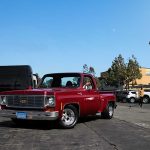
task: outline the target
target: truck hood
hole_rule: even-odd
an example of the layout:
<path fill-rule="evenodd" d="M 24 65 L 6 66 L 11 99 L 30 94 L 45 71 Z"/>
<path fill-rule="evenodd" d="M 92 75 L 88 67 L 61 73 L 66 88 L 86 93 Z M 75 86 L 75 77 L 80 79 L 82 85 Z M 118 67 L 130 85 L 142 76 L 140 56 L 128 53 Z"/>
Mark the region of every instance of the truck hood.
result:
<path fill-rule="evenodd" d="M 74 89 L 70 89 L 66 88 L 68 89 L 60 88 L 52 88 L 50 89 L 34 89 L 20 90 L 6 91 L 0 92 L 0 95 L 54 95 L 54 93 L 59 92 L 65 92 L 71 90 L 71 91 Z"/>

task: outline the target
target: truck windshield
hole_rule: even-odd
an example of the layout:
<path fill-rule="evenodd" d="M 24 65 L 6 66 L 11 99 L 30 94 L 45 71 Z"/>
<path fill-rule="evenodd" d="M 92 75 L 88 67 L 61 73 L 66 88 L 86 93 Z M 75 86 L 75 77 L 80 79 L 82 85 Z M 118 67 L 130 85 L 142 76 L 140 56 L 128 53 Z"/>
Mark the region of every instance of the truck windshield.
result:
<path fill-rule="evenodd" d="M 80 78 L 81 80 L 80 74 L 74 73 L 60 73 L 56 74 L 48 74 L 43 77 L 42 80 L 41 85 L 40 83 L 39 88 L 58 88 L 56 87 L 60 88 L 58 87 L 63 88 L 76 88 L 80 86 Z"/>
<path fill-rule="evenodd" d="M 2 91 L 17 90 L 28 89 L 28 88 L 33 86 L 32 79 L 32 71 L 30 67 L 31 66 L 23 66 L 0 66 L 0 92 Z"/>

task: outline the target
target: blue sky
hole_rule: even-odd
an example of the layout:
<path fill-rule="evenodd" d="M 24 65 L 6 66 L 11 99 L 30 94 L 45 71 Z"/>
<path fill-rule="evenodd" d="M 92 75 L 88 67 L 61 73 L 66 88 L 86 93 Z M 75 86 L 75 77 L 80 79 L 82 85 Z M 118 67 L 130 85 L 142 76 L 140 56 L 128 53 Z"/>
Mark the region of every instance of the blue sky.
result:
<path fill-rule="evenodd" d="M 82 66 L 85 64 L 95 67 L 96 75 L 99 76 L 100 72 L 106 71 L 111 65 L 114 58 L 120 54 L 124 57 L 126 61 L 133 55 L 134 55 L 141 66 L 150 68 L 150 45 L 148 44 L 150 40 L 150 0 L 73 0 L 0 0 L 0 65 L 20 65 L 29 64 L 33 69 L 34 73 L 39 73 L 41 77 L 44 73 L 61 72 L 78 72 L 82 71 Z"/>

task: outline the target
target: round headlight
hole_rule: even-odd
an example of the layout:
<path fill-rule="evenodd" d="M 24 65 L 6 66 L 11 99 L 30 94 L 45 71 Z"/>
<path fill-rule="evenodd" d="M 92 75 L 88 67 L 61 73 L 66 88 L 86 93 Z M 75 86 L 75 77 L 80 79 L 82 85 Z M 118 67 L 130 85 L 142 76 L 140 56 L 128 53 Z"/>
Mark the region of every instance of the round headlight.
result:
<path fill-rule="evenodd" d="M 47 98 L 46 96 L 46 100 L 45 103 L 46 101 L 45 106 L 47 106 L 54 107 L 55 105 L 55 100 L 54 96 L 48 96 Z"/>
<path fill-rule="evenodd" d="M 51 106 L 55 105 L 54 104 L 54 97 L 50 97 L 49 99 L 48 97 L 48 104 Z"/>

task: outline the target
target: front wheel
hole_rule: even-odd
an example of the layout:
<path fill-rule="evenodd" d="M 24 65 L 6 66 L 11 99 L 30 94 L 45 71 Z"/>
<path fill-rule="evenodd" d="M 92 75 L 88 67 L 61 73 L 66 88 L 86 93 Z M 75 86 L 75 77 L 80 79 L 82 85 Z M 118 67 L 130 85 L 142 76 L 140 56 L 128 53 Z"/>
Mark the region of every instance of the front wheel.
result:
<path fill-rule="evenodd" d="M 107 107 L 101 114 L 102 118 L 109 119 L 111 119 L 113 117 L 114 111 L 114 107 L 113 103 L 108 103 Z"/>
<path fill-rule="evenodd" d="M 73 105 L 69 105 L 65 107 L 63 111 L 62 116 L 60 119 L 60 124 L 62 127 L 67 129 L 72 128 L 75 126 L 78 120 L 79 115 L 77 110 Z"/>
<path fill-rule="evenodd" d="M 133 97 L 132 96 L 129 100 L 130 103 L 135 103 L 136 99 Z"/>

